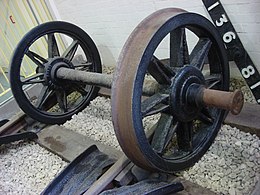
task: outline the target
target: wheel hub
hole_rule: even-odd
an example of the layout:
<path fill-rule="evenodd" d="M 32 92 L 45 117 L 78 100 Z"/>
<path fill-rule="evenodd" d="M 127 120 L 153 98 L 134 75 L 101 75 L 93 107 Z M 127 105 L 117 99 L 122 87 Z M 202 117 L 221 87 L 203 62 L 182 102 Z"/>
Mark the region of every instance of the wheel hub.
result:
<path fill-rule="evenodd" d="M 72 62 L 71 62 L 65 58 L 60 57 L 56 57 L 52 59 L 45 65 L 45 73 L 44 77 L 46 82 L 45 81 L 45 85 L 53 84 L 56 85 L 61 86 L 59 85 L 64 85 L 64 81 L 61 81 L 56 75 L 58 69 L 62 67 L 71 68 L 69 69 L 74 69 Z"/>
<path fill-rule="evenodd" d="M 205 84 L 205 80 L 203 75 L 201 71 L 195 67 L 190 65 L 187 65 L 182 68 L 181 68 L 177 74 L 172 80 L 171 86 L 170 89 L 170 106 L 171 114 L 178 118 L 178 120 L 185 122 L 187 122 L 193 120 L 197 115 L 201 109 L 200 103 L 199 99 L 190 94 L 191 90 L 193 93 L 194 95 L 194 91 L 199 93 L 200 90 L 199 90 L 201 86 Z"/>

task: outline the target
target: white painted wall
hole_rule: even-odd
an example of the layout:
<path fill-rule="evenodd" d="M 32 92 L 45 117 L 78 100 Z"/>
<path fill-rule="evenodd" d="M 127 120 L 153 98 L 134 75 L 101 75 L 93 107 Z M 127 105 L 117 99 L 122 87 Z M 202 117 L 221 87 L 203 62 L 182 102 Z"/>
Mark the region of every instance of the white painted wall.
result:
<path fill-rule="evenodd" d="M 114 66 L 122 48 L 129 35 L 141 20 L 158 9 L 169 7 L 178 7 L 186 10 L 190 12 L 195 12 L 210 18 L 201 0 L 129 0 L 51 0 L 55 4 L 61 19 L 76 24 L 85 30 L 92 38 L 96 44 L 102 57 L 103 64 L 110 66 Z M 221 0 L 222 3 L 241 40 L 256 66 L 260 70 L 260 0 Z"/>

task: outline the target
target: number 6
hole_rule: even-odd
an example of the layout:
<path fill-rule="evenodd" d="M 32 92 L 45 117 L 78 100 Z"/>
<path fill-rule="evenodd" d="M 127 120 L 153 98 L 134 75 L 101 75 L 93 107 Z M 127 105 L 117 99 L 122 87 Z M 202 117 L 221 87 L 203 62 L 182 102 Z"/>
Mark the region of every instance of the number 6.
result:
<path fill-rule="evenodd" d="M 236 38 L 236 34 L 233 32 L 230 31 L 226 33 L 223 35 L 223 40 L 225 43 L 229 43 L 234 39 Z"/>

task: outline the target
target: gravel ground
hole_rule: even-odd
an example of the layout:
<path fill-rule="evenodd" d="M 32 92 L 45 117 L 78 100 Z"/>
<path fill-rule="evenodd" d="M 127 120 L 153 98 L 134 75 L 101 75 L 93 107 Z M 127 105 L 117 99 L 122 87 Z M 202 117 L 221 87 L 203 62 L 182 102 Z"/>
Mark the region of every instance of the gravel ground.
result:
<path fill-rule="evenodd" d="M 254 100 L 253 95 L 252 93 L 248 87 L 244 79 L 240 78 L 231 78 L 230 83 L 230 91 L 234 91 L 236 89 L 240 89 L 244 95 L 245 102 L 247 102 L 255 104 L 257 103 L 255 99 Z"/>
<path fill-rule="evenodd" d="M 0 195 L 11 195 L 18 194 L 31 195 L 40 194 L 43 190 L 48 184 L 67 164 L 67 163 L 57 156 L 51 153 L 37 144 L 33 142 L 16 142 L 11 144 L 5 145 L 0 147 Z"/>
<path fill-rule="evenodd" d="M 182 174 L 184 178 L 219 193 L 224 194 L 238 195 L 239 194 L 250 194 L 260 177 L 260 140 L 256 135 L 252 135 L 226 125 L 224 125 L 220 131 L 214 143 L 200 161 L 187 171 Z"/>

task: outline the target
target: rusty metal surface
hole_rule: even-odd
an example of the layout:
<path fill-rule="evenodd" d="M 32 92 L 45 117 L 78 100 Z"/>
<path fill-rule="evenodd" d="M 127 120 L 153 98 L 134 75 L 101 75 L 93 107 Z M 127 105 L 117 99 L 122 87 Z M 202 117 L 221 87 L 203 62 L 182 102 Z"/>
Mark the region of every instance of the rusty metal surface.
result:
<path fill-rule="evenodd" d="M 113 164 L 114 160 L 110 158 L 106 155 L 98 150 L 96 146 L 93 145 L 86 150 L 74 160 L 47 186 L 47 188 L 41 193 L 45 195 L 48 194 L 72 194 L 79 195 L 84 193 L 97 179 L 103 172 L 106 167 Z"/>
<path fill-rule="evenodd" d="M 133 112 L 132 107 L 133 103 L 132 98 L 134 88 L 135 78 L 138 73 L 138 68 L 136 67 L 140 62 L 145 48 L 148 44 L 155 33 L 161 26 L 164 23 L 169 19 L 180 13 L 184 13 L 186 11 L 179 9 L 165 9 L 163 12 L 161 11 L 156 12 L 143 20 L 131 34 L 128 39 L 123 48 L 119 57 L 117 67 L 114 78 L 112 89 L 112 117 L 116 135 L 118 139 L 120 145 L 127 156 L 136 164 L 142 167 L 146 167 L 146 168 L 151 170 L 152 166 L 147 160 L 142 153 L 138 145 L 138 138 L 134 132 L 132 112 Z M 123 115 L 125 117 L 118 117 Z"/>
<path fill-rule="evenodd" d="M 233 92 L 228 92 L 216 90 L 208 89 L 204 89 L 203 92 L 203 100 L 205 104 L 209 106 L 213 106 L 219 108 L 231 111 L 232 114 L 237 115 L 241 112 L 244 102 L 244 98 L 242 93 L 241 90 L 236 90 Z"/>

